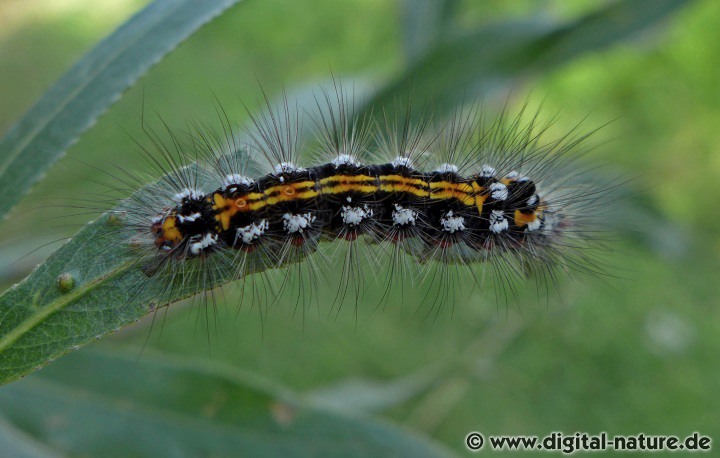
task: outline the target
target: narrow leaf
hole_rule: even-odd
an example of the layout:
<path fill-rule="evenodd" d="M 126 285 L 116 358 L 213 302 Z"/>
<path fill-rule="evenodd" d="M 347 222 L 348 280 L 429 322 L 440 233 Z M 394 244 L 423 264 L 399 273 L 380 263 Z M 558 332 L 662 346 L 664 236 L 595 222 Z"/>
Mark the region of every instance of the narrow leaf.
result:
<path fill-rule="evenodd" d="M 126 221 L 120 216 L 127 210 L 146 200 L 154 184 L 149 184 L 113 210 L 86 226 L 69 242 L 54 253 L 25 279 L 0 295 L 0 384 L 6 383 L 41 367 L 65 353 L 139 319 L 159 307 L 236 279 L 237 265 L 233 265 L 234 260 L 221 257 L 210 267 L 203 265 L 201 259 L 188 259 L 184 261 L 185 272 L 182 283 L 169 288 L 167 276 L 145 272 L 143 262 L 147 261 L 147 252 L 127 242 L 135 234 L 134 229 L 126 228 Z M 248 274 L 266 269 L 267 265 L 252 257 L 256 264 L 246 263 L 244 272 Z M 235 154 L 246 155 L 245 150 L 240 150 Z"/>
<path fill-rule="evenodd" d="M 8 212 L 18 201 L 68 149 L 126 89 L 187 37 L 238 0 L 156 0 L 125 23 L 88 53 L 57 81 L 8 133 L 0 142 L 0 221 Z"/>
<path fill-rule="evenodd" d="M 303 401 L 289 390 L 237 369 L 194 360 L 173 361 L 146 353 L 141 356 L 81 351 L 46 369 L 0 391 L 0 409 L 17 428 L 29 432 L 47 447 L 63 454 L 74 456 L 267 456 L 409 456 L 428 457 L 453 456 L 448 450 L 422 436 L 406 432 L 394 425 L 369 417 L 323 410 Z"/>
<path fill-rule="evenodd" d="M 459 36 L 450 35 L 429 49 L 423 56 L 416 58 L 408 69 L 380 91 L 368 105 L 377 112 L 384 107 L 390 109 L 397 100 L 404 100 L 414 94 L 438 114 L 474 97 L 485 94 L 490 90 L 505 86 L 514 80 L 534 72 L 547 71 L 582 55 L 615 44 L 657 24 L 691 1 L 689 0 L 623 0 L 609 5 L 574 22 L 558 24 L 535 22 L 517 22 L 496 24 Z"/>
<path fill-rule="evenodd" d="M 0 417 L 0 450 L 2 450 L 4 456 L 10 456 L 16 458 L 54 458 L 62 456 L 51 451 L 43 444 L 38 442 L 35 438 L 16 427 L 11 423 Z"/>
<path fill-rule="evenodd" d="M 439 41 L 443 33 L 448 27 L 459 4 L 459 0 L 404 0 L 402 4 L 403 12 L 403 43 L 406 57 L 410 62 L 422 55 Z"/>
<path fill-rule="evenodd" d="M 347 379 L 329 386 L 317 388 L 305 394 L 303 398 L 315 405 L 329 409 L 343 411 L 357 411 L 378 413 L 408 401 L 424 393 L 432 387 L 447 369 L 446 365 L 436 365 L 401 378 L 385 382 L 356 378 Z"/>

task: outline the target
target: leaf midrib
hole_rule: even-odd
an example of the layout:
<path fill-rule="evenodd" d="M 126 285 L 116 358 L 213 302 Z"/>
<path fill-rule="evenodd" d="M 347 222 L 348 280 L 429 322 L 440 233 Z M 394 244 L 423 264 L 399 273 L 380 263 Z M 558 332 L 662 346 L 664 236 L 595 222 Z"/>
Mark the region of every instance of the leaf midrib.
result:
<path fill-rule="evenodd" d="M 0 339 L 0 353 L 2 353 L 24 335 L 45 320 L 45 319 L 61 310 L 67 305 L 74 302 L 101 285 L 121 274 L 137 264 L 136 260 L 127 260 L 122 264 L 110 271 L 106 274 L 93 280 L 78 288 L 59 297 L 38 310 L 15 327 Z"/>

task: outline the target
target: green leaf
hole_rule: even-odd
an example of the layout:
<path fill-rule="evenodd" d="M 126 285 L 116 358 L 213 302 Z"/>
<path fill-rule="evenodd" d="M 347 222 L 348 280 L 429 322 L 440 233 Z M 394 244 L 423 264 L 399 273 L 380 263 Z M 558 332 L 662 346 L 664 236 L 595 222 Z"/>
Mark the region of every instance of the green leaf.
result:
<path fill-rule="evenodd" d="M 150 309 L 147 304 L 159 293 L 150 281 L 140 291 L 137 286 L 144 281 L 142 270 L 134 262 L 127 250 L 102 250 L 95 241 L 108 239 L 108 216 L 104 215 L 97 221 L 88 225 L 77 234 L 75 238 L 58 250 L 24 280 L 0 295 L 0 383 L 5 383 L 41 367 L 53 359 L 88 341 L 144 316 Z M 70 291 L 63 292 L 59 286 L 59 277 L 64 274 L 72 275 L 74 286 Z M 137 289 L 138 294 L 127 294 Z"/>
<path fill-rule="evenodd" d="M 65 152 L 129 86 L 187 37 L 238 0 L 156 0 L 125 23 L 88 53 L 57 81 L 9 132 L 0 142 L 0 221 L 9 211 Z"/>
<path fill-rule="evenodd" d="M 141 356 L 81 351 L 44 370 L 0 391 L 0 411 L 20 430 L 59 453 L 86 456 L 342 456 L 423 456 L 427 457 L 452 456 L 450 452 L 428 439 L 405 431 L 389 423 L 369 417 L 323 410 L 303 401 L 287 389 L 237 369 L 184 358 L 180 362 L 145 353 Z"/>
<path fill-rule="evenodd" d="M 181 284 L 169 286 L 170 276 L 146 273 L 143 268 L 149 253 L 126 242 L 137 232 L 122 216 L 130 208 L 136 208 L 139 202 L 147 202 L 148 196 L 155 188 L 153 183 L 137 191 L 133 196 L 85 227 L 69 242 L 54 253 L 25 279 L 0 295 L 0 384 L 6 383 L 41 367 L 61 355 L 139 319 L 159 307 L 237 279 L 235 260 L 228 257 L 221 257 L 211 264 L 203 264 L 200 259 L 185 259 Z M 253 256 L 245 266 L 245 273 L 257 272 L 269 268 L 261 259 Z M 245 156 L 246 150 L 238 150 L 233 154 Z"/>
<path fill-rule="evenodd" d="M 431 388 L 447 369 L 447 365 L 442 364 L 429 367 L 417 372 L 392 381 L 383 382 L 358 378 L 351 378 L 332 385 L 317 388 L 305 394 L 304 399 L 309 400 L 312 404 L 334 410 L 345 411 L 381 412 L 419 396 Z"/>
<path fill-rule="evenodd" d="M 11 423 L 0 417 L 0 448 L 5 456 L 11 456 L 17 458 L 52 458 L 62 456 L 47 449 L 46 445 L 37 441 L 35 438 L 16 427 Z"/>
<path fill-rule="evenodd" d="M 434 45 L 448 28 L 452 18 L 459 6 L 459 0 L 404 0 L 402 4 L 403 10 L 403 43 L 407 59 L 412 61 Z"/>
<path fill-rule="evenodd" d="M 435 114 L 451 109 L 459 103 L 506 85 L 515 79 L 537 72 L 549 70 L 581 55 L 610 46 L 649 28 L 690 2 L 690 0 L 624 0 L 609 5 L 572 23 L 554 24 L 535 22 L 520 22 L 495 24 L 482 29 L 458 36 L 448 36 L 426 52 L 424 56 L 416 58 L 408 69 L 380 91 L 368 105 L 376 112 L 385 107 L 391 109 L 397 100 L 405 100 L 414 94 L 434 110 Z"/>

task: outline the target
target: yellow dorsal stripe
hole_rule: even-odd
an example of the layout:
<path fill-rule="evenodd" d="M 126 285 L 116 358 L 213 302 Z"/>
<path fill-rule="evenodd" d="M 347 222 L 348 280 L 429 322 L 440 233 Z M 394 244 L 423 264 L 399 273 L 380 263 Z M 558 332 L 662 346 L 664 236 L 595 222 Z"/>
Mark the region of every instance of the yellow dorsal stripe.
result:
<path fill-rule="evenodd" d="M 310 180 L 273 186 L 260 192 L 256 192 L 234 198 L 228 198 L 219 193 L 213 194 L 214 208 L 218 213 L 215 218 L 223 230 L 229 230 L 231 218 L 238 212 L 254 212 L 266 207 L 286 202 L 308 200 L 324 195 L 342 194 L 348 192 L 371 194 L 379 191 L 405 193 L 432 200 L 456 199 L 464 205 L 469 206 L 475 205 L 480 215 L 486 198 L 486 189 L 476 183 L 454 183 L 446 181 L 428 182 L 418 178 L 405 177 L 400 175 L 383 175 L 376 177 L 365 175 L 334 175 L 315 182 Z"/>
<path fill-rule="evenodd" d="M 372 182 L 376 181 L 376 177 L 365 175 L 337 175 L 328 177 L 319 180 L 319 184 L 322 186 L 336 182 L 344 184 L 347 183 L 368 182 Z"/>
<path fill-rule="evenodd" d="M 374 185 L 367 184 L 361 183 L 343 183 L 335 184 L 332 186 L 322 187 L 320 191 L 323 194 L 336 194 L 348 192 L 356 192 L 370 194 L 378 191 L 378 187 Z"/>
<path fill-rule="evenodd" d="M 430 199 L 435 200 L 456 199 L 466 206 L 471 206 L 475 205 L 476 201 L 476 197 L 472 195 L 466 193 L 462 193 L 455 191 L 443 191 L 430 194 Z"/>
<path fill-rule="evenodd" d="M 475 204 L 474 192 L 472 186 L 466 183 L 453 183 L 445 181 L 441 181 L 439 182 L 430 182 L 430 199 L 435 200 L 456 199 L 466 206 L 471 206 Z"/>
<path fill-rule="evenodd" d="M 380 185 L 379 190 L 385 192 L 402 192 L 412 194 L 419 197 L 429 197 L 430 192 L 427 182 L 419 179 L 404 177 L 400 175 L 386 175 L 382 176 L 379 176 Z"/>
<path fill-rule="evenodd" d="M 270 205 L 275 205 L 282 202 L 287 202 L 299 200 L 308 200 L 316 197 L 320 195 L 320 193 L 313 189 L 308 189 L 308 190 L 297 192 L 291 195 L 286 194 L 282 193 L 275 196 L 267 197 L 263 204 Z"/>
<path fill-rule="evenodd" d="M 424 187 L 428 187 L 428 182 L 417 178 L 404 177 L 400 175 L 382 175 L 377 178 L 382 184 L 386 182 L 395 183 L 403 183 L 409 186 Z"/>
<path fill-rule="evenodd" d="M 286 194 L 290 191 L 294 193 L 298 193 L 302 192 L 306 189 L 315 188 L 316 184 L 314 181 L 303 181 L 301 182 L 284 184 L 280 185 L 273 186 L 263 191 L 264 196 L 271 196 L 275 193 Z"/>

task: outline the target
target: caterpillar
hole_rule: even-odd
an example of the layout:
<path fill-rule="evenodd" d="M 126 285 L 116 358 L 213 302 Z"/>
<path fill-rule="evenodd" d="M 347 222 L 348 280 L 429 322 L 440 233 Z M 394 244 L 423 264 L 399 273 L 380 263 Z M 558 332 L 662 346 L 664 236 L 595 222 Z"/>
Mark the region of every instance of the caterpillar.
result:
<path fill-rule="evenodd" d="M 304 291 L 320 288 L 313 275 L 322 263 L 341 273 L 335 302 L 342 302 L 349 291 L 355 302 L 367 287 L 365 267 L 373 269 L 372 280 L 380 282 L 384 304 L 392 288 L 416 288 L 416 283 L 429 288 L 425 298 L 437 312 L 458 289 L 482 288 L 487 278 L 500 285 L 495 294 L 513 295 L 517 280 L 533 276 L 543 285 L 557 285 L 557 272 L 603 273 L 595 252 L 601 244 L 597 233 L 607 188 L 591 181 L 583 183 L 575 162 L 589 134 L 573 131 L 548 141 L 550 122 L 542 123 L 539 111 L 528 117 L 525 105 L 515 117 L 505 111 L 491 119 L 478 103 L 459 109 L 446 120 L 434 119 L 427 109 L 414 110 L 412 103 L 400 104 L 396 114 L 383 110 L 377 115 L 357 115 L 356 102 L 337 85 L 334 92 L 322 92 L 311 117 L 316 130 L 313 148 L 303 147 L 301 117 L 285 96 L 275 105 L 265 97 L 261 114 L 250 113 L 250 123 L 242 130 L 234 126 L 223 109 L 218 108 L 221 130 L 195 121 L 190 131 L 179 134 L 166 126 L 169 141 L 163 141 L 157 133 L 146 129 L 152 148 L 140 145 L 160 178 L 143 192 L 127 188 L 128 199 L 114 212 L 125 221 L 121 229 L 139 251 L 147 278 L 166 278 L 166 289 L 185 288 L 189 295 L 209 290 L 228 279 L 249 279 L 254 302 L 269 301 L 258 297 L 254 273 L 287 268 L 279 289 L 293 287 L 296 303 L 304 301 Z M 122 182 L 133 187 L 142 180 L 134 176 Z"/>

